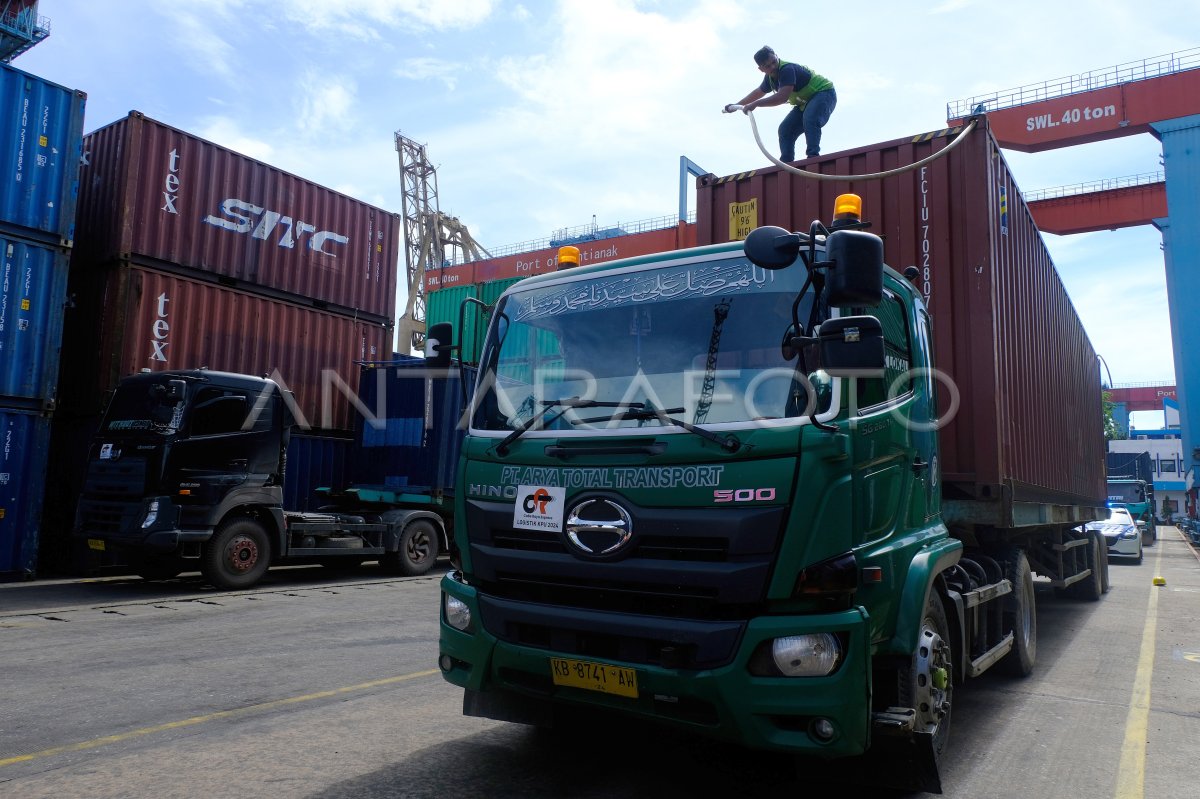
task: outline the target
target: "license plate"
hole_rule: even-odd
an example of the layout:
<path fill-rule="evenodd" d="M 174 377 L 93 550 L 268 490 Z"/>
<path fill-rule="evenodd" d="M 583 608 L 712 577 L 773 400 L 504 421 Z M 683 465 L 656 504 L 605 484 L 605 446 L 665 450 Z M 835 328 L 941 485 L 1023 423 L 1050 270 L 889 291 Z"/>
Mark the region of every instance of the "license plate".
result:
<path fill-rule="evenodd" d="M 582 689 L 634 698 L 638 696 L 636 671 L 631 668 L 614 666 L 595 662 L 558 658 L 551 658 L 552 678 L 555 685 Z"/>
<path fill-rule="evenodd" d="M 105 551 L 106 546 L 104 540 L 94 539 L 88 539 L 88 545 L 90 549 L 98 551 Z"/>

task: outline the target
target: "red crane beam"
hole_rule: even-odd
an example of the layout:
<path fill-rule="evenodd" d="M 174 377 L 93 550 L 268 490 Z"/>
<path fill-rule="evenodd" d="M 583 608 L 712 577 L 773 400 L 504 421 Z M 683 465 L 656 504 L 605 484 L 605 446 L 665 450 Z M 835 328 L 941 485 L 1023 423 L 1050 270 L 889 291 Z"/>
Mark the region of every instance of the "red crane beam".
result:
<path fill-rule="evenodd" d="M 993 110 L 986 101 L 982 102 L 992 130 L 1001 147 L 1024 152 L 1037 152 L 1147 132 L 1151 123 L 1200 114 L 1200 68 L 1042 99 Z M 948 121 L 949 126 L 960 124 L 965 117 L 961 115 Z"/>
<path fill-rule="evenodd" d="M 1042 232 L 1064 235 L 1152 224 L 1154 219 L 1168 217 L 1165 182 L 1143 185 L 1088 192 L 1052 198 L 1029 200 L 1028 205 L 1038 227 Z"/>

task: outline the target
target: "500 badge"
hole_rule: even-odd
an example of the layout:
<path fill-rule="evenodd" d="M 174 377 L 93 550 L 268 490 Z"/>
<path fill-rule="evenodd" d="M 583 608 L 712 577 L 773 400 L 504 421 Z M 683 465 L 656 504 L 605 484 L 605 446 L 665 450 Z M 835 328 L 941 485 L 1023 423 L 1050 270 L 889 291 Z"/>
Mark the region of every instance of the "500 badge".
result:
<path fill-rule="evenodd" d="M 766 488 L 714 489 L 714 503 L 739 502 L 768 502 L 776 499 L 776 488 Z"/>

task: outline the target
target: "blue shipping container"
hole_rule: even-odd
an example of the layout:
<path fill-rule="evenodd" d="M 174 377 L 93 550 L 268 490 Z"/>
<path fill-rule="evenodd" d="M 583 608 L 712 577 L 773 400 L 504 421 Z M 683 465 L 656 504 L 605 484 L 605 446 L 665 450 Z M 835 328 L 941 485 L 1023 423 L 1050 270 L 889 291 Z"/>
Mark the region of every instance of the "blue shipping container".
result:
<path fill-rule="evenodd" d="M 85 92 L 68 89 L 4 64 L 0 68 L 0 231 L 58 246 L 70 246 L 73 238 L 83 134 Z"/>
<path fill-rule="evenodd" d="M 316 488 L 325 487 L 340 490 L 346 487 L 350 478 L 353 447 L 353 439 L 293 433 L 289 440 L 283 489 L 283 508 L 290 511 L 314 511 L 329 503 L 328 499 L 316 494 Z"/>
<path fill-rule="evenodd" d="M 0 406 L 42 409 L 54 398 L 58 380 L 59 360 L 62 339 L 69 258 L 67 249 L 50 247 L 0 235 Z"/>
<path fill-rule="evenodd" d="M 50 425 L 48 418 L 30 411 L 0 408 L 0 579 L 32 577 L 37 566 L 38 532 L 41 520 Z"/>
<path fill-rule="evenodd" d="M 354 460 L 354 485 L 377 486 L 389 489 L 406 489 L 414 493 L 452 492 L 464 430 L 460 422 L 463 412 L 462 379 L 467 380 L 468 390 L 473 384 L 475 370 L 466 370 L 461 380 L 456 369 L 448 377 L 438 376 L 419 358 L 403 358 L 396 361 L 365 366 L 360 381 L 360 398 L 375 418 L 370 420 L 359 414 L 356 421 L 356 434 L 361 444 Z"/>

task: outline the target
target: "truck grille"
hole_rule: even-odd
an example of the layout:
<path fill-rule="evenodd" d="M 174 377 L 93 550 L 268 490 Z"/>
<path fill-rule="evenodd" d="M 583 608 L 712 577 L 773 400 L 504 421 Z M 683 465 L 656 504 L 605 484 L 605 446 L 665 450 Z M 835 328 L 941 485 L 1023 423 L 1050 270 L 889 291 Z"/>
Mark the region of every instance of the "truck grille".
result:
<path fill-rule="evenodd" d="M 473 579 L 480 590 L 483 622 L 490 633 L 513 643 L 587 656 L 618 657 L 629 662 L 690 664 L 694 667 L 712 667 L 731 657 L 746 620 L 756 614 L 764 599 L 786 511 L 781 507 L 644 509 L 621 500 L 633 517 L 633 540 L 619 559 L 595 560 L 575 556 L 560 533 L 512 528 L 512 504 L 467 500 L 466 515 Z"/>
<path fill-rule="evenodd" d="M 140 458 L 131 458 L 115 461 L 92 461 L 89 465 L 83 492 L 84 497 L 102 499 L 140 499 L 146 494 L 146 479 L 147 465 L 145 460 Z"/>
<path fill-rule="evenodd" d="M 113 461 L 94 460 L 89 464 L 82 496 L 79 503 L 79 519 L 82 531 L 98 535 L 116 535 L 124 531 L 134 530 L 138 521 L 135 517 L 140 513 L 146 490 L 147 462 L 140 458 L 129 458 Z"/>

